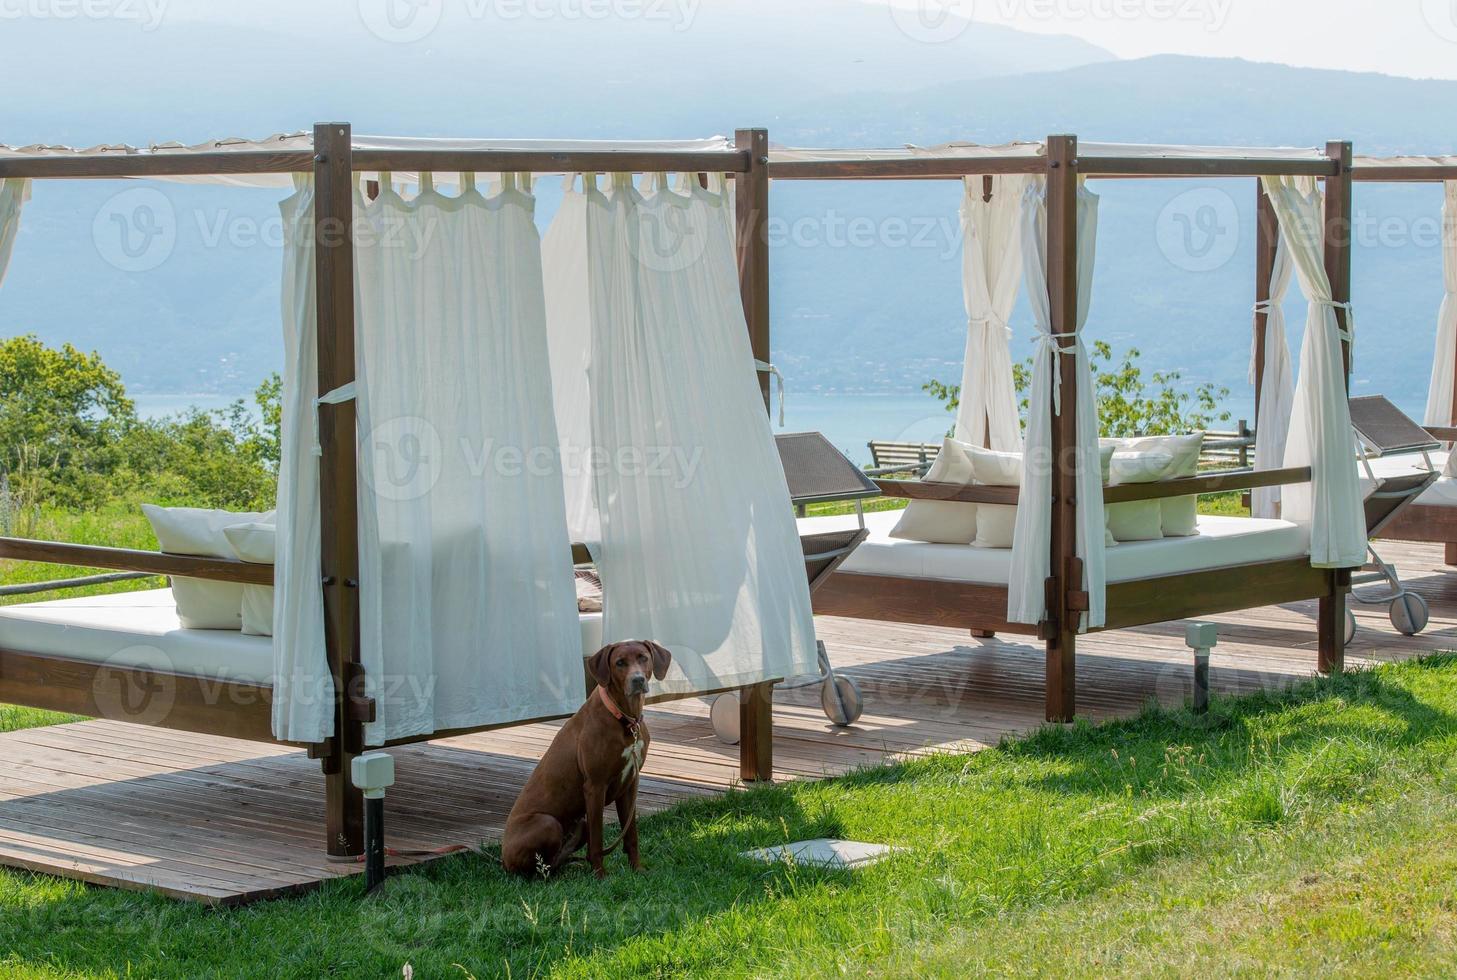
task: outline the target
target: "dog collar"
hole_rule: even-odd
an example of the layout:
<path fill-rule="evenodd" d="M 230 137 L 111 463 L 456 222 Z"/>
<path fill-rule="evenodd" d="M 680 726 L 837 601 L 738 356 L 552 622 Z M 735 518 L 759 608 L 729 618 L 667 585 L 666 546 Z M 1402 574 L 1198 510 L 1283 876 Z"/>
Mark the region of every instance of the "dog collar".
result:
<path fill-rule="evenodd" d="M 637 738 L 639 729 L 642 723 L 642 717 L 633 718 L 625 714 L 609 695 L 606 686 L 599 685 L 596 690 L 600 700 L 611 714 L 621 723 L 633 737 Z"/>

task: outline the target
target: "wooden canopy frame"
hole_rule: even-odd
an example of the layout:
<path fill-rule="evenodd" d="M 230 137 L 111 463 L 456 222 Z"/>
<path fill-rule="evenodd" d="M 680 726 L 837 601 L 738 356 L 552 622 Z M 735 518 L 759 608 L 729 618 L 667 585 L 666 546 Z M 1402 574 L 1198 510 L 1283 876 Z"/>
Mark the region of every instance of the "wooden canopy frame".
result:
<path fill-rule="evenodd" d="M 1444 548 L 1444 563 L 1457 567 L 1457 507 L 1417 503 L 1406 506 L 1395 519 L 1381 528 L 1379 536 L 1384 539 L 1442 544 Z M 1425 158 L 1399 157 L 1373 162 L 1358 161 L 1353 169 L 1353 180 L 1365 183 L 1440 183 L 1457 179 L 1457 163 L 1437 163 Z M 1454 387 L 1451 415 L 1454 424 L 1449 426 L 1424 426 L 1434 438 L 1457 448 L 1457 386 Z M 1421 163 L 1403 162 L 1420 159 Z M 1260 393 L 1257 382 L 1256 397 Z"/>
<path fill-rule="evenodd" d="M 337 233 L 353 222 L 352 197 L 360 171 L 721 172 L 735 178 L 738 273 L 753 355 L 769 360 L 768 254 L 767 250 L 768 138 L 765 129 L 737 129 L 733 150 L 400 149 L 354 150 L 348 123 L 319 123 L 313 128 L 313 149 L 132 154 L 102 153 L 0 158 L 0 178 L 103 179 L 312 172 L 315 179 L 318 391 L 332 391 L 355 380 L 354 256 L 352 235 Z M 320 405 L 322 558 L 320 583 L 324 599 L 326 652 L 335 690 L 335 736 L 307 750 L 321 762 L 326 782 L 325 833 L 329 855 L 356 856 L 363 853 L 363 800 L 349 778 L 352 758 L 364 751 L 364 725 L 375 718 L 376 704 L 366 694 L 360 655 L 358 469 L 353 402 Z M 210 681 L 204 678 L 0 649 L 0 702 L 273 743 L 270 686 Z M 273 585 L 273 567 L 233 560 L 0 537 L 0 558 L 262 585 Z M 772 680 L 740 689 L 740 769 L 745 782 L 772 778 Z M 99 704 L 100 692 L 117 687 L 144 702 L 160 692 L 172 703 L 160 721 L 147 712 L 120 716 Z M 459 730 L 388 742 L 393 745 L 465 734 Z M 550 720 L 539 718 L 470 730 L 474 731 Z"/>
<path fill-rule="evenodd" d="M 1049 135 L 1042 155 L 965 156 L 928 151 L 909 158 L 775 161 L 769 167 L 769 177 L 781 180 L 926 180 L 1002 174 L 1041 174 L 1046 178 L 1047 270 L 1052 333 L 1063 348 L 1070 348 L 1077 320 L 1076 197 L 1079 178 L 1244 178 L 1268 175 L 1312 176 L 1326 181 L 1326 268 L 1336 303 L 1349 301 L 1351 260 L 1352 145 L 1332 140 L 1321 157 L 1303 158 L 1252 153 L 1229 156 L 1080 155 L 1076 135 Z M 1046 618 L 1034 627 L 1006 621 L 1008 587 L 838 571 L 814 594 L 815 612 L 848 617 L 964 628 L 981 637 L 1000 631 L 1035 634 L 1045 643 L 1047 719 L 1070 722 L 1076 713 L 1076 654 L 1079 616 L 1089 605 L 1075 548 L 1075 412 L 1054 415 L 1052 430 L 1052 525 Z M 1339 671 L 1344 660 L 1344 608 L 1352 570 L 1315 568 L 1303 557 L 1107 584 L 1105 630 L 1300 600 L 1317 599 L 1318 670 Z M 1105 489 L 1106 503 L 1307 482 L 1310 468 L 1226 473 Z M 949 486 L 910 481 L 877 481 L 888 496 L 1008 504 L 1017 502 L 1017 488 Z M 1268 296 L 1268 266 L 1273 263 L 1273 212 L 1266 203 L 1261 209 L 1260 288 Z M 1072 357 L 1056 358 L 1065 406 L 1071 406 L 1078 379 Z M 1349 386 L 1350 349 L 1342 342 Z M 1263 316 L 1256 334 L 1263 337 Z"/>

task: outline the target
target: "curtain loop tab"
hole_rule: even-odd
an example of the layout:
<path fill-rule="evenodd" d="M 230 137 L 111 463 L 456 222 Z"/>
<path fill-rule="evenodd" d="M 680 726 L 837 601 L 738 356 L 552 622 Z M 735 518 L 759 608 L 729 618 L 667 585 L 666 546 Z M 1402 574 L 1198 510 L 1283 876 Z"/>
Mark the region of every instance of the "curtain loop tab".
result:
<path fill-rule="evenodd" d="M 459 176 L 462 193 L 469 193 L 476 191 L 476 176 L 474 172 L 462 172 Z"/>
<path fill-rule="evenodd" d="M 350 382 L 314 399 L 313 424 L 313 455 L 322 457 L 320 409 L 324 405 L 333 405 L 354 400 L 356 396 L 356 382 Z"/>
<path fill-rule="evenodd" d="M 419 189 L 421 194 L 434 191 L 434 186 L 433 173 L 428 171 L 421 171 L 419 175 Z"/>

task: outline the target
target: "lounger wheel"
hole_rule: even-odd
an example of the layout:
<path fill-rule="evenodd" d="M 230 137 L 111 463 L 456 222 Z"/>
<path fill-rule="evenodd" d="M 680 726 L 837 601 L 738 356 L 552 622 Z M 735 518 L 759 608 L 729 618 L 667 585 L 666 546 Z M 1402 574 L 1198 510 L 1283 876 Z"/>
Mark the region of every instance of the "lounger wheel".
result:
<path fill-rule="evenodd" d="M 832 724 L 839 727 L 844 727 L 854 724 L 863 714 L 863 698 L 856 682 L 851 678 L 839 675 L 832 675 L 825 678 L 822 684 L 822 706 L 825 714 Z"/>
<path fill-rule="evenodd" d="M 1412 636 L 1422 631 L 1429 623 L 1429 609 L 1425 600 L 1420 596 L 1413 593 L 1401 593 L 1390 605 L 1389 615 L 1393 626 L 1402 634 Z"/>
<path fill-rule="evenodd" d="M 1349 645 L 1353 642 L 1355 637 L 1357 628 L 1356 621 L 1353 611 L 1348 606 L 1344 612 L 1344 644 Z"/>
<path fill-rule="evenodd" d="M 721 742 L 731 745 L 737 744 L 740 739 L 740 701 L 737 692 L 726 692 L 715 697 L 710 704 L 710 720 L 715 735 Z"/>

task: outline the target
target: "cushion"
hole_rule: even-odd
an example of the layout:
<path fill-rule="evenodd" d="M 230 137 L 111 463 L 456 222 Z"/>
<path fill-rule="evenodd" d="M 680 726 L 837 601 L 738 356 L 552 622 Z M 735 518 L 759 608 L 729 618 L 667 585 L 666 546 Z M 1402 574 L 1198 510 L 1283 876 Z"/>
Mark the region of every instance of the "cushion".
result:
<path fill-rule="evenodd" d="M 1158 436 L 1124 440 L 1124 450 L 1169 453 L 1173 459 L 1163 478 L 1167 479 L 1196 476 L 1204 437 L 1203 433 L 1188 435 Z M 1161 507 L 1162 533 L 1166 536 L 1188 536 L 1198 533 L 1196 494 L 1164 498 L 1160 502 Z"/>
<path fill-rule="evenodd" d="M 274 565 L 276 558 L 276 524 L 250 521 L 224 528 L 224 533 L 237 558 L 243 561 Z M 274 590 L 272 586 L 244 585 L 242 589 L 241 622 L 242 632 L 249 635 L 273 636 Z"/>
<path fill-rule="evenodd" d="M 991 486 L 1021 486 L 1023 455 L 1019 453 L 1008 453 L 967 446 L 967 453 L 971 461 L 975 484 Z M 1015 505 L 981 504 L 978 508 L 976 535 L 972 543 L 977 548 L 1011 548 L 1013 543 L 1017 509 Z"/>
<path fill-rule="evenodd" d="M 1138 541 L 1162 538 L 1162 501 L 1155 499 L 1111 504 L 1105 507 L 1106 531 L 1117 541 Z M 1115 452 L 1110 463 L 1110 485 L 1156 482 L 1162 479 L 1173 463 L 1173 457 L 1167 452 L 1137 451 Z"/>
<path fill-rule="evenodd" d="M 911 500 L 890 533 L 890 537 L 932 543 L 967 544 L 976 536 L 978 505 L 967 502 L 924 500 Z M 967 454 L 970 445 L 948 437 L 943 440 L 943 446 L 923 480 L 929 482 L 939 482 L 964 486 L 971 484 L 973 477 L 971 461 Z"/>
<path fill-rule="evenodd" d="M 235 558 L 235 554 L 224 533 L 226 527 L 240 523 L 273 521 L 274 513 L 241 513 L 193 508 L 167 508 L 147 504 L 142 507 L 163 552 L 193 556 Z M 241 630 L 242 625 L 243 585 L 174 576 L 171 581 L 179 621 L 184 628 Z"/>

